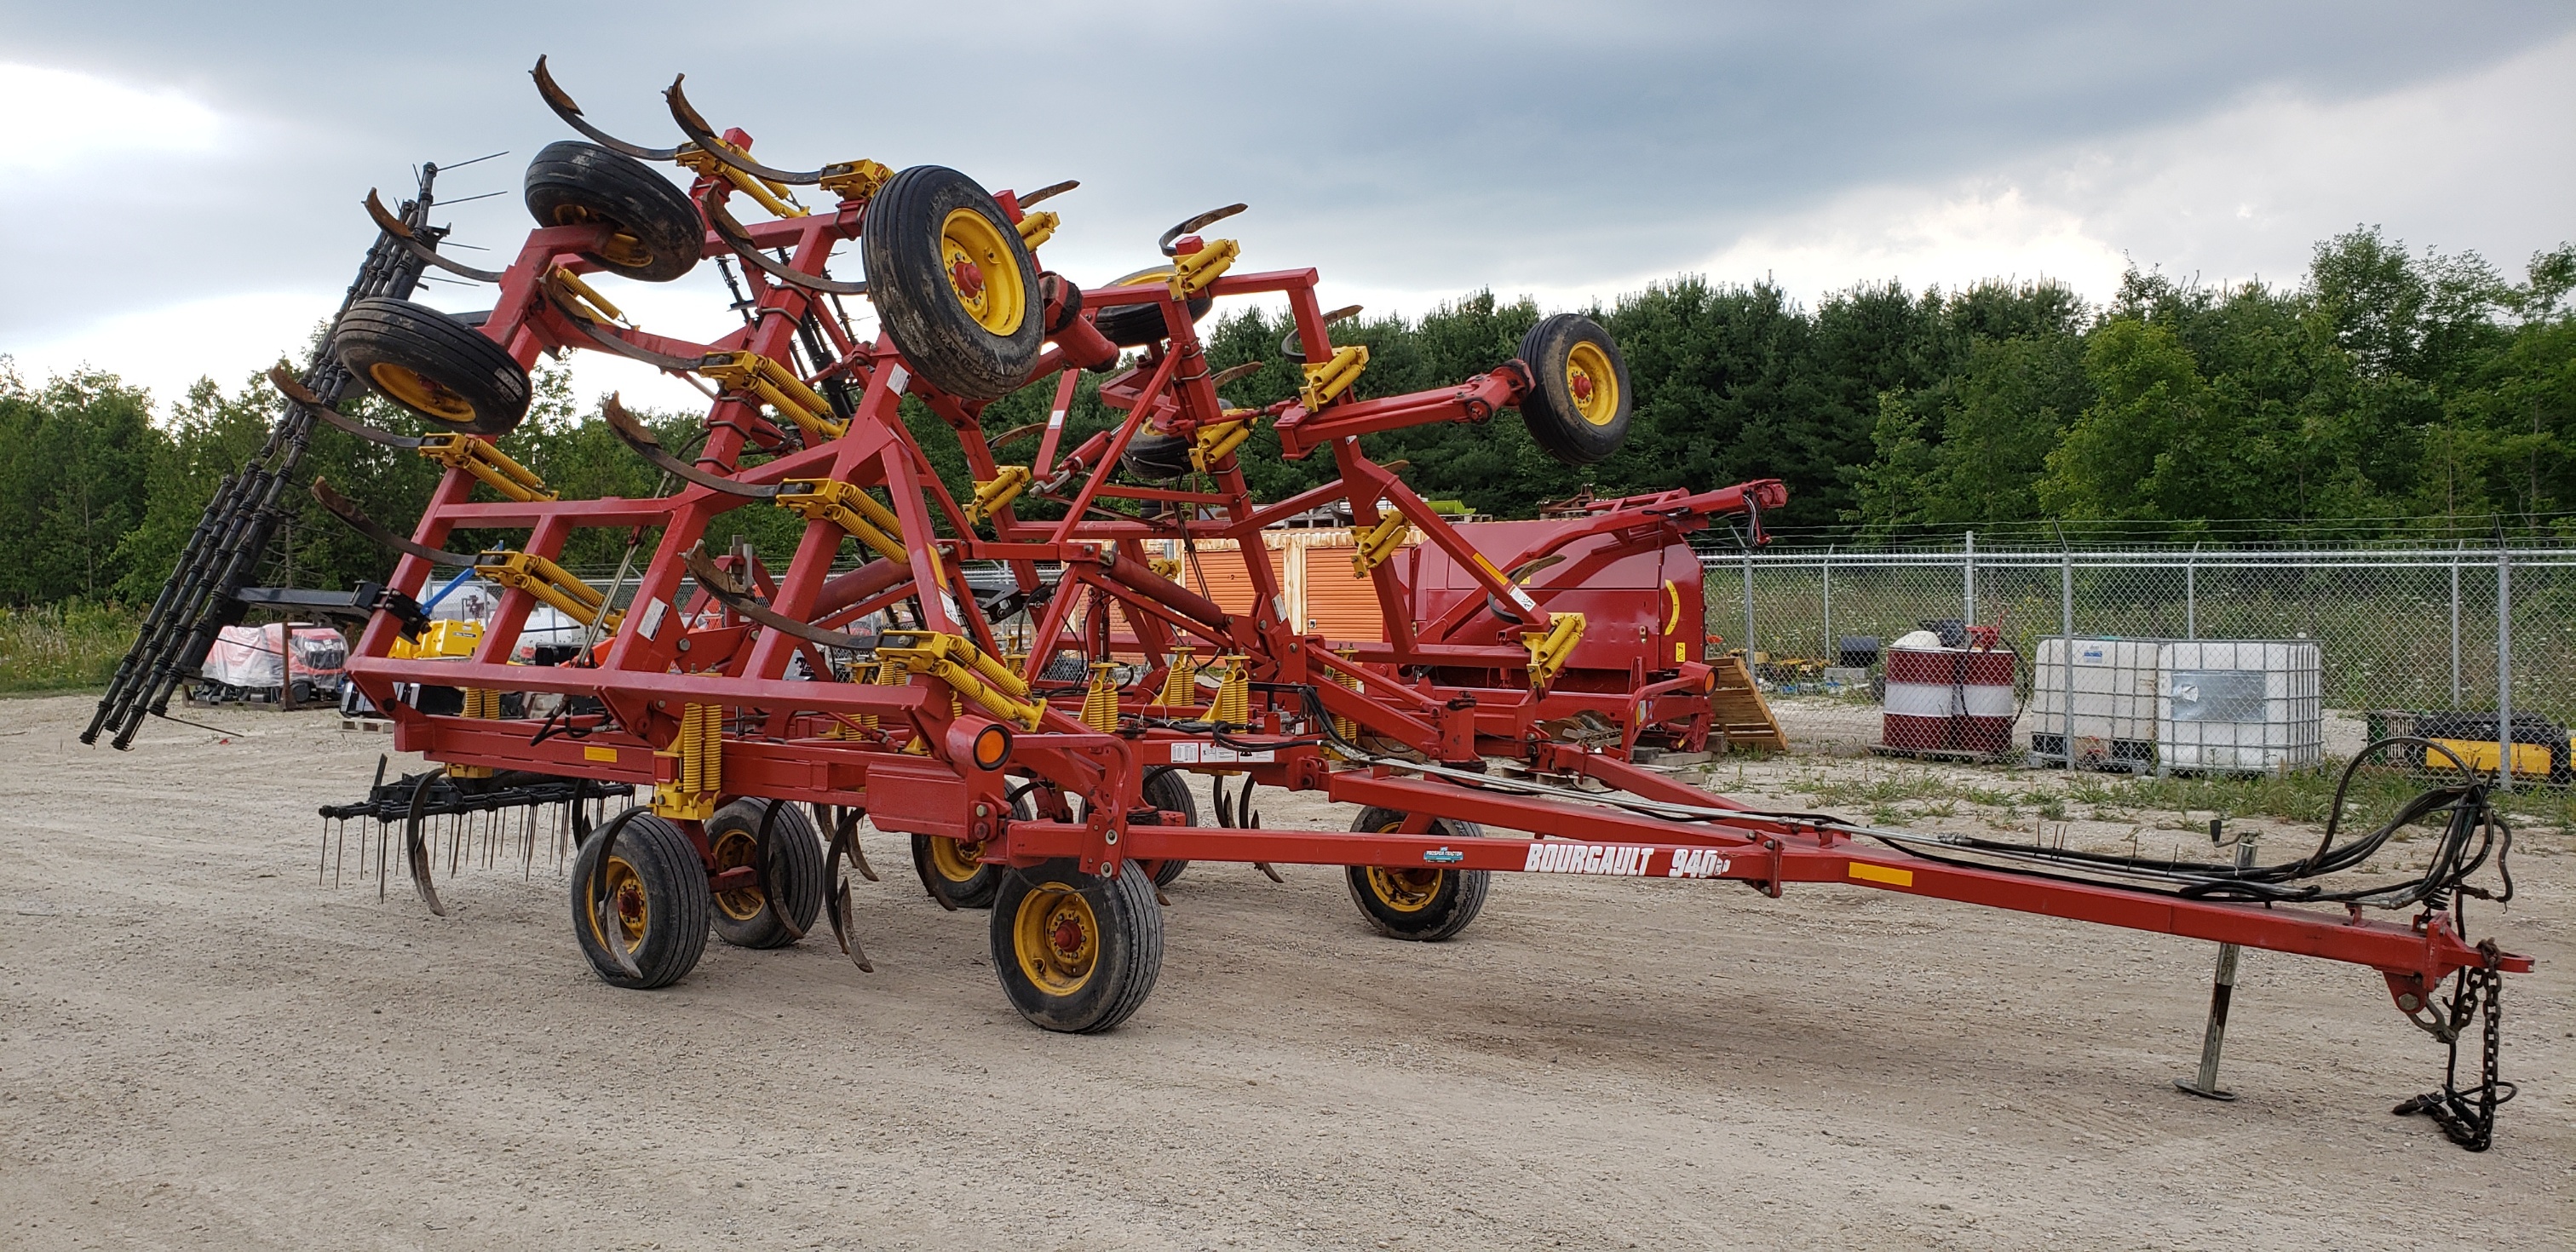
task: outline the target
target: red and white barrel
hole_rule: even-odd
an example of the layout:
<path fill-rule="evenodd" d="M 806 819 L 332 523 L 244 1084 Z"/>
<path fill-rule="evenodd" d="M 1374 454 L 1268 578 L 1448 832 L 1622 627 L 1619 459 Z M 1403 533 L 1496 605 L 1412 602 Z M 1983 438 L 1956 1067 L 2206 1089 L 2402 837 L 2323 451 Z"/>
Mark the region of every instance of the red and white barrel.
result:
<path fill-rule="evenodd" d="M 2015 711 L 2014 688 L 2018 656 L 2008 651 L 1939 648 L 1935 649 L 1893 649 L 1887 653 L 1882 739 L 1889 748 L 1991 754 L 2009 748 Z"/>

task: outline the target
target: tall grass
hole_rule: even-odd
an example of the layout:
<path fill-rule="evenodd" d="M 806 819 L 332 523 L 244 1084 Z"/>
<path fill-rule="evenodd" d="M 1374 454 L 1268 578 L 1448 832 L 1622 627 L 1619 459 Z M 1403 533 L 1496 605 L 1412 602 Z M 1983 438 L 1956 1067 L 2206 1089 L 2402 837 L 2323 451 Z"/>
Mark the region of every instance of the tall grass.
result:
<path fill-rule="evenodd" d="M 24 693 L 103 688 L 132 642 L 140 621 L 137 614 L 117 604 L 68 603 L 14 608 L 0 607 L 0 693 Z"/>

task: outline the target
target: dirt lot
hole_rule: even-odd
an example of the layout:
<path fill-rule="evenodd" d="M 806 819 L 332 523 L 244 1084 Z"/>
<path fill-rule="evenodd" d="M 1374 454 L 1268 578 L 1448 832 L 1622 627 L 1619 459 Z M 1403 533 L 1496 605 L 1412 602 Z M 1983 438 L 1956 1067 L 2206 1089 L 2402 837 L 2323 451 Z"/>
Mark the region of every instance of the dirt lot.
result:
<path fill-rule="evenodd" d="M 1170 892 L 1169 956 L 1154 998 L 1126 1028 L 1097 1039 L 1042 1034 L 1009 1011 L 987 966 L 983 915 L 946 913 L 920 895 L 895 838 L 870 836 L 884 885 L 860 884 L 859 926 L 880 972 L 861 975 L 823 941 L 768 954 L 711 946 L 696 974 L 664 993 L 620 993 L 595 981 L 572 948 L 562 886 L 549 872 L 468 871 L 445 884 L 453 917 L 433 919 L 402 889 L 315 885 L 316 805 L 356 798 L 385 742 L 318 715 L 232 714 L 233 739 L 161 724 L 129 755 L 76 744 L 85 698 L 0 702 L 0 923 L 0 1247 L 223 1246 L 1294 1248 L 2048 1247 L 2549 1248 L 2576 1244 L 2576 1043 L 2571 842 L 2560 832 L 2527 837 L 2515 858 L 2522 899 L 2481 922 L 2544 966 L 2509 989 L 2505 1063 L 2526 1085 L 2488 1155 L 2468 1155 L 2388 1106 L 2437 1080 L 2440 1052 L 2394 1013 L 2375 974 L 2305 959 L 2249 953 L 2223 1076 L 2244 1098 L 2216 1106 L 2170 1089 L 2195 1058 L 2213 951 L 2208 945 L 1851 889 L 1804 889 L 1776 902 L 1724 884 L 1503 876 L 1478 927 L 1450 945 L 1394 944 L 1365 931 L 1333 870 L 1289 867 L 1282 887 L 1244 866 L 1198 865 Z M 1863 765 L 1790 759 L 1749 767 L 1743 785 L 1785 802 L 1796 778 Z M 1343 825 L 1346 813 L 1272 797 L 1270 824 Z"/>

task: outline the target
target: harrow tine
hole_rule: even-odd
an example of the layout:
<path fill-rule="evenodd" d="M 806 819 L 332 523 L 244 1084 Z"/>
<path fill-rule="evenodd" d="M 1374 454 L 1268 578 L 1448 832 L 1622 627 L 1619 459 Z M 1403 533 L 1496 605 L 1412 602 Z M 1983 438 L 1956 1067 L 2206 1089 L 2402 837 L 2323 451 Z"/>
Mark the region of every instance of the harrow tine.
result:
<path fill-rule="evenodd" d="M 419 448 L 427 441 L 421 438 L 394 434 L 352 418 L 325 404 L 320 396 L 303 385 L 282 362 L 269 370 L 268 377 L 274 387 L 289 400 L 303 407 L 330 426 L 360 438 L 386 446 L 409 450 Z"/>
<path fill-rule="evenodd" d="M 1065 180 L 1016 197 L 1016 203 L 1023 209 L 1058 195 L 1076 189 L 1082 184 L 1077 180 Z"/>
<path fill-rule="evenodd" d="M 421 836 L 421 822 L 428 792 L 432 784 L 448 772 L 442 767 L 424 776 L 415 787 L 406 822 L 406 858 L 416 890 L 433 914 L 444 918 L 447 914 L 431 880 L 430 858 Z"/>
<path fill-rule="evenodd" d="M 654 149 L 628 143 L 604 132 L 587 121 L 578 105 L 552 78 L 547 68 L 547 58 L 541 54 L 531 72 L 540 94 L 559 117 L 581 134 L 605 147 L 631 157 L 651 161 L 670 161 L 677 157 L 681 148 Z"/>

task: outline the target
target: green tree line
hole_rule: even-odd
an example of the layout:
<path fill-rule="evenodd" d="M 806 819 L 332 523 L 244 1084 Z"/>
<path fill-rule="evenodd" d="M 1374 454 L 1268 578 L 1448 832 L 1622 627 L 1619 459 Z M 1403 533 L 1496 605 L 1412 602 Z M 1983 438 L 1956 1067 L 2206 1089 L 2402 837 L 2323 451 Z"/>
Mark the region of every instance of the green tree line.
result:
<path fill-rule="evenodd" d="M 2134 269 L 2100 307 L 2055 283 L 1985 283 L 1954 291 L 1863 284 L 1804 307 L 1767 282 L 1733 287 L 1686 275 L 1587 311 L 1618 339 L 1630 371 L 1635 414 L 1627 445 L 1602 464 L 1571 470 L 1540 454 L 1515 418 L 1387 432 L 1364 440 L 1373 457 L 1404 461 L 1415 489 L 1510 518 L 1587 487 L 1601 496 L 1784 478 L 1792 502 L 1769 521 L 1795 541 L 1855 543 L 2039 524 L 2148 526 L 2167 538 L 2259 535 L 2319 521 L 2380 536 L 2487 529 L 2560 538 L 2576 528 L 2576 246 L 2538 254 L 2515 282 L 2475 255 L 2414 251 L 2365 228 L 2320 243 L 2300 283 L 2204 286 Z M 258 449 L 281 405 L 256 375 L 230 391 L 204 379 L 157 421 L 150 396 L 110 374 L 86 370 L 29 385 L 0 361 L 0 597 L 3 603 L 150 599 L 217 485 Z M 1384 395 L 1449 385 L 1510 359 L 1541 309 L 1479 291 L 1417 317 L 1360 317 L 1335 326 L 1335 340 L 1370 347 L 1362 394 Z M 502 445 L 568 497 L 648 496 L 668 486 L 578 402 L 560 370 L 540 370 L 531 418 Z M 304 464 L 389 526 L 407 531 L 437 481 L 437 465 L 321 428 Z M 383 575 L 391 559 L 302 497 L 270 557 L 269 580 L 329 588 Z M 1226 391 L 1229 403 L 1257 407 L 1293 395 L 1303 376 L 1282 349 L 1286 315 L 1253 308 L 1203 326 L 1215 367 L 1264 363 Z M 1245 446 L 1247 477 L 1270 499 L 1320 484 L 1334 473 L 1327 454 L 1286 461 L 1266 429 Z M 740 535 L 783 556 L 798 520 L 777 510 L 745 508 L 715 528 L 713 546 Z M 905 416 L 952 490 L 968 488 L 952 434 L 910 401 Z M 609 566 L 651 533 L 583 530 L 564 555 L 573 566 Z M 996 403 L 984 421 L 989 433 L 1044 421 L 1052 389 L 1037 385 Z M 1086 376 L 1067 424 L 1073 441 L 1113 421 Z M 696 437 L 694 414 L 651 414 L 671 445 Z M 411 425 L 379 400 L 356 404 L 389 429 Z M 1033 454 L 1031 435 L 998 450 L 1005 462 Z M 516 537 L 457 535 L 457 550 Z"/>

